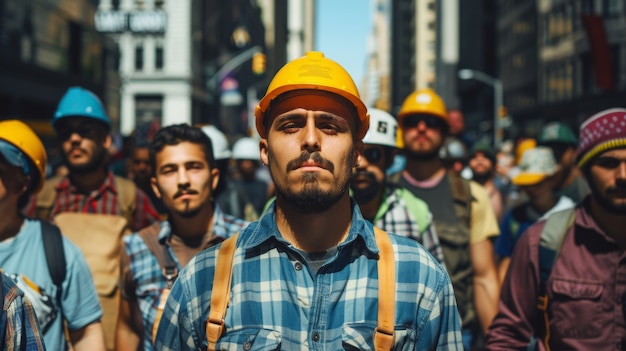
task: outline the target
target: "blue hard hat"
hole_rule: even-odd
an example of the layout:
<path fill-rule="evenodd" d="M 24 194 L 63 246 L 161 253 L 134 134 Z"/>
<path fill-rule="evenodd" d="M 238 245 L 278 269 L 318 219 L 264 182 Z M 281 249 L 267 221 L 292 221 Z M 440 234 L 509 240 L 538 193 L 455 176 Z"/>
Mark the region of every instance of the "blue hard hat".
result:
<path fill-rule="evenodd" d="M 53 128 L 56 129 L 56 125 L 59 120 L 66 117 L 82 117 L 95 119 L 106 124 L 110 129 L 111 125 L 111 122 L 105 111 L 101 101 L 95 94 L 88 90 L 81 87 L 76 86 L 74 87 L 70 87 L 60 101 L 52 121 Z"/>

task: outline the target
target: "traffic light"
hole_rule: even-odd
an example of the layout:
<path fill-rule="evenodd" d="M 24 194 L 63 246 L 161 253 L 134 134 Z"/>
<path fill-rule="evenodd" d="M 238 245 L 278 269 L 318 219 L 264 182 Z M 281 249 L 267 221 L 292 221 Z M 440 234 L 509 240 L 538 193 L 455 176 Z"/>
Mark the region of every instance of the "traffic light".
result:
<path fill-rule="evenodd" d="M 258 52 L 253 55 L 252 60 L 252 72 L 256 75 L 261 75 L 265 73 L 266 67 L 266 56 L 264 53 Z"/>

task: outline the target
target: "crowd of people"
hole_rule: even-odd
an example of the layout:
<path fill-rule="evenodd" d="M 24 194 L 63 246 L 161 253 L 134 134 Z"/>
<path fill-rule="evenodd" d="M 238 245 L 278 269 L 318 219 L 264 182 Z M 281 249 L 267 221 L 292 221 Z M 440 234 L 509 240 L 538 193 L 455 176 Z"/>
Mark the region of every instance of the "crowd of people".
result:
<path fill-rule="evenodd" d="M 98 96 L 81 87 L 71 87 L 62 98 L 51 120 L 63 166 L 51 172 L 45 147 L 33 130 L 18 119 L 0 121 L 0 273 L 3 299 L 0 320 L 0 350 L 221 350 L 242 349 L 475 350 L 626 349 L 626 282 L 622 280 L 626 217 L 626 108 L 608 108 L 586 119 L 578 136 L 564 122 L 547 122 L 536 136 L 508 142 L 498 148 L 468 139 L 460 111 L 447 108 L 444 101 L 431 89 L 420 89 L 407 96 L 396 116 L 364 104 L 348 71 L 319 52 L 311 52 L 278 70 L 255 111 L 257 136 L 231 140 L 214 126 L 154 125 L 138 128 L 121 154 L 114 155 L 110 120 Z"/>

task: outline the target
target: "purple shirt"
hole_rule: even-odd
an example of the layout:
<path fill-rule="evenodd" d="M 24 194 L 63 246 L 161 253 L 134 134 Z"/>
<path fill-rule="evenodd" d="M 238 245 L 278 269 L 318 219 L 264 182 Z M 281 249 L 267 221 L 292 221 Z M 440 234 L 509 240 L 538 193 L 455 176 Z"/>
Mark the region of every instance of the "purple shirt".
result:
<path fill-rule="evenodd" d="M 549 300 L 550 346 L 552 350 L 626 350 L 626 325 L 623 305 L 626 292 L 626 257 L 615 241 L 602 231 L 589 212 L 588 198 L 576 211 L 575 225 L 568 230 L 559 255 L 547 283 L 547 292 Z M 502 287 L 499 305 L 499 312 L 492 324 L 486 338 L 487 350 L 525 350 L 532 335 L 540 335 L 539 343 L 543 342 L 542 331 L 544 327 L 543 312 L 536 308 L 540 282 L 539 275 L 538 253 L 540 234 L 545 222 L 541 221 L 531 227 L 520 239 L 514 251 L 507 276 Z"/>

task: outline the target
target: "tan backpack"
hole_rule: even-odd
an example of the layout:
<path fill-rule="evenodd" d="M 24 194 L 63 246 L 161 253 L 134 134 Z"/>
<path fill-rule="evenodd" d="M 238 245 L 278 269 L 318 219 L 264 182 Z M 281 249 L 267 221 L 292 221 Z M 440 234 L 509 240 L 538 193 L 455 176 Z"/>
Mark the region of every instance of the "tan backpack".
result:
<path fill-rule="evenodd" d="M 122 215 L 111 215 L 92 213 L 84 213 L 66 212 L 60 213 L 53 218 L 54 223 L 61 229 L 62 234 L 80 248 L 90 268 L 103 312 L 102 323 L 107 350 L 114 350 L 115 331 L 118 315 L 120 293 L 118 287 L 118 282 L 120 270 L 120 259 L 122 247 L 122 237 L 130 233 L 129 225 L 135 210 L 136 194 L 136 186 L 132 181 L 119 177 L 115 177 L 114 181 L 118 194 L 118 202 Z M 56 177 L 47 181 L 37 197 L 36 217 L 44 220 L 48 219 L 55 203 L 57 194 L 56 189 L 64 177 Z"/>

